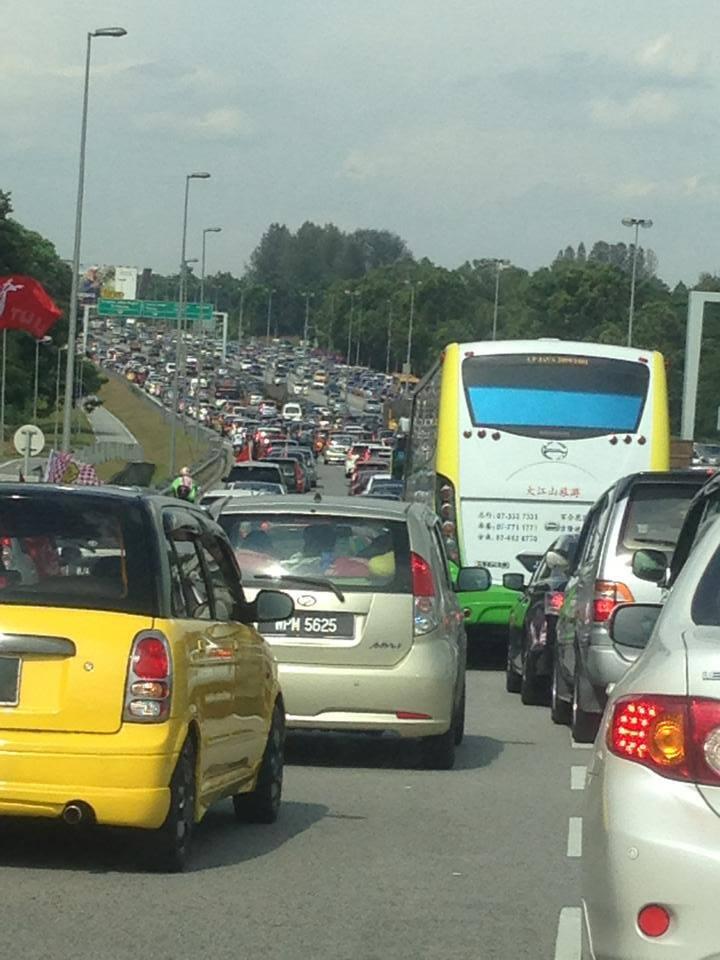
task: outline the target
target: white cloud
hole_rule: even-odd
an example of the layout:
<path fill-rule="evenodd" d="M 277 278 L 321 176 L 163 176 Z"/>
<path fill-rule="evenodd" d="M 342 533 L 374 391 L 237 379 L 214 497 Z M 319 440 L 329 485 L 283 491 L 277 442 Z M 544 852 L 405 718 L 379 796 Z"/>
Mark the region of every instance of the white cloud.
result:
<path fill-rule="evenodd" d="M 686 49 L 676 50 L 671 34 L 666 33 L 649 42 L 638 51 L 636 58 L 637 63 L 641 66 L 657 70 L 660 69 L 665 70 L 675 77 L 685 78 L 696 74 L 699 68 L 699 59 L 697 53 Z"/>
<path fill-rule="evenodd" d="M 650 126 L 668 123 L 676 117 L 680 109 L 680 103 L 675 95 L 659 90 L 647 89 L 626 100 L 607 98 L 599 98 L 590 103 L 590 113 L 592 120 L 599 125 L 612 128 L 626 128 L 636 126 Z"/>
<path fill-rule="evenodd" d="M 254 122 L 242 111 L 236 107 L 226 106 L 217 108 L 195 115 L 187 115 L 166 111 L 147 113 L 138 118 L 138 125 L 144 129 L 151 130 L 175 131 L 191 138 L 214 140 L 225 140 L 236 139 L 250 136 L 254 130 Z"/>

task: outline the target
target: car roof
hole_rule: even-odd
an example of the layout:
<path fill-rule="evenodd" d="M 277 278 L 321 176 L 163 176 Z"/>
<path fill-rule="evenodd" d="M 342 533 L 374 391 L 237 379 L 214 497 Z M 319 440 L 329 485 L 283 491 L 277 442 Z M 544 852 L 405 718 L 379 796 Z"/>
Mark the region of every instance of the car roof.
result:
<path fill-rule="evenodd" d="M 314 513 L 321 516 L 367 517 L 371 518 L 404 520 L 412 508 L 427 510 L 419 505 L 405 501 L 368 501 L 364 498 L 338 497 L 320 497 L 316 494 L 312 496 L 274 497 L 262 497 L 262 505 L 256 502 L 231 503 L 224 506 L 220 514 L 246 512 L 296 514 Z"/>
<path fill-rule="evenodd" d="M 699 489 L 707 480 L 707 476 L 701 471 L 689 470 L 661 471 L 644 471 L 628 475 L 617 482 L 615 496 L 617 500 L 626 496 L 633 487 L 642 483 L 661 484 L 695 484 Z"/>

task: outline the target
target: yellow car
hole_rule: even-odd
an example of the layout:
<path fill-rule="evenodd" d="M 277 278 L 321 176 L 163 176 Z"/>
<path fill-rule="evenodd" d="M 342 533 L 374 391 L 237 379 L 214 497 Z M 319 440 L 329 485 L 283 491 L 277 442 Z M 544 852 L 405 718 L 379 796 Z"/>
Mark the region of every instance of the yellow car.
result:
<path fill-rule="evenodd" d="M 143 829 L 143 854 L 152 869 L 180 871 L 186 862 L 194 826 L 214 801 L 232 796 L 238 818 L 271 823 L 278 814 L 282 786 L 285 715 L 274 657 L 252 624 L 257 621 L 282 621 L 293 614 L 293 601 L 283 593 L 264 591 L 250 604 L 243 595 L 236 560 L 223 531 L 203 511 L 189 504 L 129 490 L 3 483 L 0 498 L 0 816 L 58 817 L 73 825 L 85 822 Z"/>

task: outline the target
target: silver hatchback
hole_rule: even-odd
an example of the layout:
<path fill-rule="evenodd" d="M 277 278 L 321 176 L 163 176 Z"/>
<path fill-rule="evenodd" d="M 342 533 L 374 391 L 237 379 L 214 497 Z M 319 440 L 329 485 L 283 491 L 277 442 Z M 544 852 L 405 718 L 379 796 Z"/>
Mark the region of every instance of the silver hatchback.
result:
<path fill-rule="evenodd" d="M 429 509 L 415 504 L 314 497 L 225 503 L 218 518 L 234 546 L 248 596 L 270 583 L 282 584 L 295 601 L 297 614 L 289 621 L 261 625 L 260 629 L 277 656 L 289 729 L 393 733 L 422 740 L 424 765 L 436 768 L 451 768 L 464 728 L 466 641 L 463 618 L 448 571 L 438 519 Z M 482 579 L 486 572 L 466 571 L 465 575 Z"/>

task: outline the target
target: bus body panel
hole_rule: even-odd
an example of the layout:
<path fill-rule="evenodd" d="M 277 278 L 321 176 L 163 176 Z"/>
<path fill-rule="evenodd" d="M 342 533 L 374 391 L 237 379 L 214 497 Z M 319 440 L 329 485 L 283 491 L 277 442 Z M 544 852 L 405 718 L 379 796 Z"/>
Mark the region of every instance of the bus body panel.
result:
<path fill-rule="evenodd" d="M 494 577 L 488 592 L 459 594 L 468 625 L 505 625 L 517 593 L 501 586 L 504 573 L 528 573 L 533 555 L 540 556 L 559 533 L 578 532 L 590 505 L 619 477 L 641 470 L 669 469 L 669 422 L 665 368 L 661 354 L 599 344 L 553 340 L 527 340 L 450 344 L 415 392 L 405 497 L 433 504 L 443 519 L 441 489 L 446 499 L 451 484 L 454 510 L 449 518 L 455 526 L 456 555 L 453 566 L 486 566 Z M 481 423 L 474 402 L 484 411 L 485 395 L 496 415 L 509 422 L 498 425 Z M 479 365 L 480 377 L 465 383 L 463 362 Z M 619 417 L 623 430 L 606 429 L 605 418 Z M 638 415 L 631 430 L 624 418 L 629 408 Z M 550 419 L 564 409 L 570 425 Z M 525 427 L 522 421 L 536 415 L 540 425 Z M 509 382 L 502 381 L 502 364 L 507 364 Z M 527 390 L 522 362 L 527 362 Z M 613 374 L 623 386 L 613 387 Z"/>

